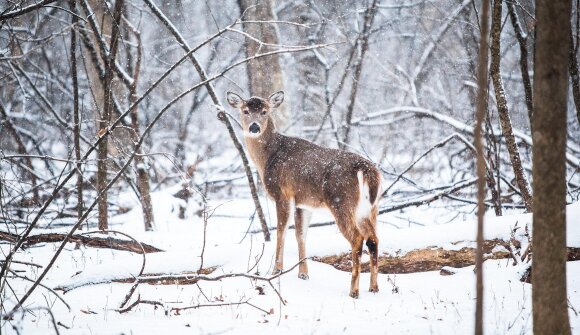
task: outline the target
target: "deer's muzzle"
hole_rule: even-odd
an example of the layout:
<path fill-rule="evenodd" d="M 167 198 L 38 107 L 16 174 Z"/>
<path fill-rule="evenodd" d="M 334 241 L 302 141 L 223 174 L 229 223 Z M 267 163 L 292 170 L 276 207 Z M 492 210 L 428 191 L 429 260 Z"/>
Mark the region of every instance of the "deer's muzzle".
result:
<path fill-rule="evenodd" d="M 249 128 L 249 132 L 253 134 L 257 134 L 260 133 L 260 126 L 256 123 L 252 123 Z"/>

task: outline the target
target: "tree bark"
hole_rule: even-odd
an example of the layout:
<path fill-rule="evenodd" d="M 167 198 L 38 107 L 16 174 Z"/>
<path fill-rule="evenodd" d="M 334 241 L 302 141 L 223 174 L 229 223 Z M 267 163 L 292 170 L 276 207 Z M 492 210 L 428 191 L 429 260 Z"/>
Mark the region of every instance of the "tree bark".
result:
<path fill-rule="evenodd" d="M 531 212 L 533 208 L 533 201 L 529 184 L 522 165 L 509 114 L 505 92 L 501 76 L 500 60 L 501 54 L 500 55 L 501 48 L 500 41 L 502 18 L 502 0 L 494 0 L 493 5 L 491 35 L 491 58 L 490 73 L 493 82 L 501 128 L 505 139 L 507 148 L 517 184 L 523 199 L 527 211 Z"/>
<path fill-rule="evenodd" d="M 118 44 L 120 18 L 121 16 L 124 3 L 124 0 L 116 0 L 113 12 L 113 18 L 111 39 L 108 58 L 105 63 L 105 76 L 103 86 L 104 97 L 103 110 L 103 114 L 98 124 L 99 133 L 104 133 L 109 125 L 113 101 L 112 100 L 112 87 L 114 75 L 114 67 Z M 98 205 L 99 214 L 98 215 L 98 225 L 99 229 L 104 230 L 108 229 L 108 202 L 107 192 L 103 192 L 108 184 L 108 170 L 107 166 L 108 152 L 108 137 L 105 137 L 98 147 L 97 184 L 97 193 L 101 194 Z"/>
<path fill-rule="evenodd" d="M 478 179 L 477 183 L 478 197 L 478 203 L 477 216 L 478 220 L 477 231 L 477 245 L 475 257 L 476 279 L 476 298 L 475 335 L 483 335 L 483 303 L 484 295 L 483 272 L 483 251 L 484 238 L 483 234 L 485 206 L 484 201 L 485 197 L 486 167 L 484 153 L 483 132 L 483 128 L 486 111 L 488 91 L 488 50 L 489 20 L 489 0 L 484 0 L 482 4 L 482 8 L 480 21 L 481 25 L 480 38 L 480 43 L 478 57 L 477 77 L 478 85 L 477 98 L 476 121 L 474 132 L 474 138 L 477 155 L 476 166 Z M 490 170 L 489 176 L 493 181 L 493 176 Z"/>
<path fill-rule="evenodd" d="M 325 79 L 327 72 L 325 68 L 324 56 L 317 54 L 316 49 L 311 52 L 296 54 L 295 59 L 296 72 L 298 76 L 297 80 L 298 96 L 292 102 L 297 114 L 292 115 L 295 120 L 298 116 L 302 121 L 302 126 L 320 126 L 326 108 L 325 93 Z M 301 39 L 311 45 L 316 44 L 323 43 L 323 34 L 327 31 L 325 23 L 320 24 L 322 17 L 306 2 L 299 1 L 292 4 L 291 7 L 284 11 L 285 15 L 284 19 L 306 25 L 310 26 L 310 28 L 296 27 L 294 31 L 295 36 L 300 36 Z"/>
<path fill-rule="evenodd" d="M 18 149 L 19 154 L 23 155 L 27 155 L 26 147 L 15 126 L 14 126 L 1 102 L 0 104 L 0 131 L 6 126 L 7 131 L 11 134 L 15 141 Z M 31 159 L 25 156 L 24 161 L 26 165 L 29 170 L 27 174 L 30 176 L 33 197 L 32 199 L 32 203 L 39 205 L 40 198 L 37 186 L 37 179 L 32 163 Z"/>
<path fill-rule="evenodd" d="M 134 167 L 137 172 L 137 189 L 139 193 L 139 199 L 141 203 L 145 230 L 149 231 L 153 230 L 154 224 L 153 208 L 150 193 L 150 185 L 146 158 L 142 155 L 144 151 L 138 147 L 134 162 Z M 129 61 L 129 66 L 132 67 L 133 84 L 129 88 L 130 93 L 129 104 L 134 105 L 138 98 L 137 89 L 141 65 L 142 55 L 142 46 L 140 34 L 128 21 L 126 22 L 136 39 L 137 53 L 133 66 L 132 54 L 128 53 Z M 138 108 L 136 105 L 131 111 L 131 121 L 133 142 L 137 144 L 140 134 L 140 130 L 138 112 Z"/>
<path fill-rule="evenodd" d="M 351 92 L 345 118 L 346 122 L 345 129 L 342 141 L 343 143 L 339 146 L 344 150 L 351 140 L 349 139 L 350 132 L 352 117 L 358 91 L 358 87 L 361 76 L 363 63 L 365 55 L 368 49 L 368 42 L 370 33 L 370 29 L 374 20 L 375 15 L 377 11 L 377 0 L 373 0 L 372 4 L 366 9 L 364 17 L 364 23 L 363 30 L 355 43 L 354 48 L 360 48 L 358 56 L 355 62 L 354 74 Z"/>
<path fill-rule="evenodd" d="M 533 225 L 534 243 L 533 248 L 532 285 L 533 330 L 535 334 L 570 334 L 571 330 L 568 316 L 566 272 L 566 162 L 565 156 L 567 136 L 568 65 L 570 57 L 570 30 L 571 2 L 565 1 L 538 0 L 536 4 L 536 42 L 534 72 L 534 84 L 533 153 L 534 206 Z"/>
<path fill-rule="evenodd" d="M 73 86 L 73 134 L 75 158 L 77 161 L 76 165 L 77 173 L 77 213 L 78 217 L 82 217 L 83 205 L 83 176 L 81 170 L 82 166 L 81 159 L 80 136 L 80 126 L 81 128 L 79 105 L 79 98 L 78 79 L 76 54 L 77 56 L 77 45 L 76 26 L 78 22 L 78 18 L 77 15 L 71 15 L 72 24 L 73 26 L 71 30 L 71 74 Z M 69 6 L 71 11 L 76 14 L 77 13 L 75 0 L 69 0 Z"/>
<path fill-rule="evenodd" d="M 257 23 L 254 21 L 271 21 L 275 20 L 272 0 L 238 0 L 241 11 L 243 14 L 243 28 L 246 33 L 264 43 L 271 44 L 278 44 L 278 39 L 275 25 L 267 23 Z M 278 55 L 271 56 L 252 60 L 246 65 L 249 82 L 249 87 L 251 95 L 266 98 L 273 93 L 277 91 L 284 90 L 283 75 L 280 64 L 280 59 Z M 282 130 L 288 123 L 289 118 L 287 104 L 282 104 L 273 115 L 276 127 Z M 246 53 L 248 58 L 256 54 L 275 50 L 270 47 L 263 45 L 252 39 L 247 39 L 246 44 Z"/>
<path fill-rule="evenodd" d="M 574 43 L 573 34 L 571 29 L 570 32 L 570 46 L 571 44 L 569 55 L 569 70 L 571 79 L 572 87 L 573 99 L 576 111 L 576 114 L 579 125 L 580 123 L 580 88 L 579 67 L 577 57 L 576 58 L 578 44 L 579 42 Z"/>
<path fill-rule="evenodd" d="M 506 1 L 510 18 L 520 49 L 520 68 L 522 76 L 522 80 L 524 88 L 526 105 L 530 124 L 530 128 L 532 131 L 533 107 L 533 102 L 532 85 L 529 73 L 528 59 L 527 40 L 528 35 L 525 35 L 519 21 L 514 2 L 510 1 Z"/>

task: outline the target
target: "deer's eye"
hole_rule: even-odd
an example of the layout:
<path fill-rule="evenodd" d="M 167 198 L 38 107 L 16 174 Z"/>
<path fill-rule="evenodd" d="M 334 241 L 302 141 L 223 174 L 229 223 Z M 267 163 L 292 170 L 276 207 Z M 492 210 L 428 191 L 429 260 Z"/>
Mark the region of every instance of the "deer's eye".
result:
<path fill-rule="evenodd" d="M 248 115 L 249 115 L 249 111 L 247 110 L 243 110 L 243 114 Z"/>
<path fill-rule="evenodd" d="M 266 115 L 267 111 L 266 110 L 262 110 L 261 114 L 262 116 Z"/>

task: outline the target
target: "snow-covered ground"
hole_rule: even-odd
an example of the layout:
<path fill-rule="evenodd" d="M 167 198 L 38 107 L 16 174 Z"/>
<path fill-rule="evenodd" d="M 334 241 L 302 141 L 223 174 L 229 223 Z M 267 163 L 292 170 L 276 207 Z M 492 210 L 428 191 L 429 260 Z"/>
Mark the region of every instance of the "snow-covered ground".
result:
<path fill-rule="evenodd" d="M 162 302 L 164 307 L 142 304 L 122 315 L 117 310 L 132 285 L 125 283 L 109 283 L 111 279 L 138 276 L 144 257 L 130 252 L 80 247 L 70 243 L 45 280 L 45 286 L 75 288 L 63 295 L 71 311 L 44 288 L 38 288 L 26 304 L 30 311 L 18 313 L 12 321 L 2 323 L 2 333 L 39 334 L 54 334 L 52 320 L 43 307 L 51 308 L 61 334 L 271 334 L 397 334 L 401 333 L 418 334 L 465 334 L 473 330 L 475 306 L 475 277 L 472 266 L 461 269 L 453 276 L 441 276 L 438 271 L 421 273 L 391 275 L 379 274 L 380 293 L 368 293 L 369 273 L 362 274 L 360 299 L 349 298 L 350 273 L 338 271 L 330 265 L 309 261 L 310 280 L 299 280 L 296 269 L 272 281 L 285 303 L 267 282 L 241 278 L 226 278 L 219 281 L 201 281 L 196 285 L 139 285 L 129 303 L 137 299 Z M 119 197 L 120 204 L 134 209 L 111 219 L 113 228 L 166 251 L 147 255 L 144 274 L 175 274 L 197 271 L 200 266 L 204 232 L 203 219 L 192 214 L 183 221 L 177 215 L 181 200 L 172 197 L 173 189 L 153 193 L 156 223 L 155 232 L 144 232 L 139 208 L 135 199 L 125 193 Z M 251 199 L 211 201 L 210 207 L 216 209 L 207 224 L 203 268 L 217 267 L 210 277 L 231 273 L 249 273 L 267 277 L 272 269 L 275 241 L 264 244 L 262 234 L 246 233 L 259 227 L 248 219 L 254 213 Z M 490 334 L 528 334 L 532 331 L 531 308 L 531 286 L 519 281 L 522 266 L 512 266 L 509 260 L 485 261 L 485 331 Z M 379 224 L 380 248 L 383 253 L 400 254 L 418 248 L 442 246 L 448 249 L 472 245 L 475 238 L 475 222 L 458 220 L 449 223 L 396 229 L 388 224 Z M 325 256 L 349 251 L 349 245 L 334 225 L 309 229 L 306 249 L 310 256 Z M 531 215 L 523 214 L 499 217 L 486 217 L 486 238 L 508 238 L 516 223 L 519 228 L 515 236 L 523 240 L 523 227 L 531 224 Z M 569 314 L 574 333 L 580 333 L 580 262 L 568 262 Z M 46 265 L 58 245 L 46 244 L 30 248 L 17 256 L 16 260 Z M 580 247 L 580 203 L 568 206 L 568 246 Z M 293 230 L 288 230 L 284 265 L 288 269 L 299 260 Z M 12 279 L 9 284 L 20 295 L 30 286 L 29 282 Z M 14 265 L 33 277 L 40 271 L 24 265 Z M 273 204 L 264 200 L 266 213 L 272 220 L 275 216 Z M 328 220 L 327 214 L 315 213 L 312 222 Z M 197 205 L 189 204 L 188 213 L 193 213 Z M 170 308 L 198 307 L 176 311 Z M 7 252 L 7 245 L 1 245 L 3 253 Z M 50 231 L 66 231 L 65 227 Z"/>

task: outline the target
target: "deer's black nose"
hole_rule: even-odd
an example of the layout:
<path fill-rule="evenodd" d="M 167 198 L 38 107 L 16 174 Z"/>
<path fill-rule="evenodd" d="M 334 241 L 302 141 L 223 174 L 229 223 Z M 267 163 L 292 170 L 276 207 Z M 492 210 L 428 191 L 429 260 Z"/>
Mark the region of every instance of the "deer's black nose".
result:
<path fill-rule="evenodd" d="M 249 128 L 250 133 L 252 133 L 256 134 L 260 132 L 260 126 L 258 124 L 254 123 L 252 123 Z"/>

